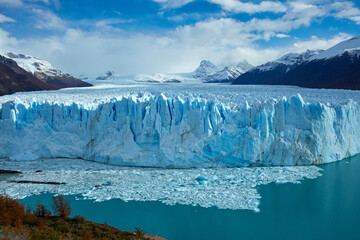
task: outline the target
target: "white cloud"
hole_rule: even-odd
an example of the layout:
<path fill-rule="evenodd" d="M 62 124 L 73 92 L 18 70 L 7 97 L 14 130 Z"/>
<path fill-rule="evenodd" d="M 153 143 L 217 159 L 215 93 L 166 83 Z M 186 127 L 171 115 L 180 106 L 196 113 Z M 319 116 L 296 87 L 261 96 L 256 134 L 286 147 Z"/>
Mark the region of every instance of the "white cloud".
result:
<path fill-rule="evenodd" d="M 315 50 L 320 49 L 325 50 L 339 43 L 340 42 L 347 40 L 353 36 L 345 33 L 340 33 L 329 39 L 321 38 L 320 38 L 316 36 L 312 36 L 310 40 L 300 40 L 293 44 L 293 46 L 289 48 L 290 53 L 291 52 L 302 52 L 307 50 L 308 49 Z"/>
<path fill-rule="evenodd" d="M 22 6 L 23 4 L 24 3 L 20 0 L 0 0 L 0 5 L 10 6 L 15 7 Z"/>
<path fill-rule="evenodd" d="M 329 39 L 325 39 L 315 36 L 308 40 L 298 40 L 294 44 L 291 31 L 310 24 L 327 16 L 332 15 L 341 18 L 356 17 L 356 12 L 344 11 L 352 6 L 325 5 L 306 0 L 285 2 L 287 11 L 274 19 L 264 19 L 254 18 L 246 22 L 239 21 L 221 16 L 198 22 L 192 25 L 179 26 L 175 29 L 159 33 L 147 34 L 127 32 L 113 26 L 128 21 L 119 18 L 77 23 L 76 27 L 86 25 L 87 31 L 79 29 L 70 29 L 65 26 L 69 25 L 53 13 L 45 10 L 35 9 L 34 12 L 38 18 L 37 27 L 43 29 L 62 30 L 55 35 L 42 39 L 35 38 L 18 40 L 9 37 L 7 32 L 0 32 L 1 44 L 16 51 L 34 55 L 48 60 L 60 69 L 73 74 L 91 73 L 100 73 L 111 69 L 121 74 L 167 72 L 189 72 L 194 70 L 202 59 L 209 59 L 217 63 L 231 63 L 247 59 L 251 64 L 258 65 L 277 58 L 288 52 L 297 52 L 309 49 L 325 49 L 351 36 L 344 34 L 339 34 Z M 257 40 L 270 40 L 274 38 L 289 38 L 289 45 L 263 49 L 256 44 Z M 189 1 L 175 1 L 155 0 L 162 3 L 164 7 L 179 6 Z M 253 4 L 259 8 L 261 4 Z M 181 21 L 181 17 L 174 20 Z M 169 5 L 171 1 L 173 5 Z"/>
<path fill-rule="evenodd" d="M 101 28 L 107 28 L 113 26 L 111 25 L 115 25 L 123 23 L 129 23 L 133 21 L 130 19 L 113 18 L 109 19 L 100 20 L 95 22 L 95 26 Z"/>
<path fill-rule="evenodd" d="M 18 41 L 17 42 L 16 38 L 10 37 L 10 34 L 4 30 L 0 28 L 0 48 L 2 49 L 6 49 L 7 47 L 17 45 Z"/>
<path fill-rule="evenodd" d="M 67 29 L 62 36 L 55 36 L 42 39 L 28 39 L 18 40 L 9 37 L 8 33 L 0 30 L 0 46 L 7 49 L 40 57 L 49 61 L 61 70 L 74 74 L 96 74 L 111 70 L 121 74 L 165 72 L 169 73 L 178 72 L 189 72 L 194 70 L 202 59 L 209 59 L 217 64 L 224 64 L 236 62 L 246 59 L 252 64 L 257 65 L 273 60 L 288 52 L 300 52 L 309 49 L 325 49 L 352 36 L 345 34 L 340 34 L 328 39 L 321 38 L 314 36 L 308 40 L 299 40 L 291 45 L 274 47 L 263 49 L 256 44 L 256 40 L 264 38 L 263 34 L 249 32 L 246 24 L 231 19 L 225 18 L 202 21 L 190 26 L 184 26 L 160 35 L 119 33 L 113 34 L 105 34 L 99 31 L 87 32 L 77 29 Z M 287 37 L 282 33 L 276 33 L 273 37 Z"/>
<path fill-rule="evenodd" d="M 39 29 L 56 30 L 62 30 L 66 29 L 66 24 L 63 20 L 53 13 L 49 11 L 40 9 L 33 9 L 33 11 L 36 15 L 37 19 L 37 22 L 35 27 Z"/>
<path fill-rule="evenodd" d="M 211 19 L 199 22 L 194 25 L 186 25 L 160 35 L 148 34 L 136 34 L 130 35 L 126 32 L 109 32 L 97 31 L 87 32 L 77 29 L 67 29 L 62 36 L 55 36 L 43 39 L 25 39 L 14 42 L 12 46 L 15 50 L 37 56 L 48 60 L 61 69 L 74 74 L 89 73 L 101 73 L 110 69 L 122 74 L 138 73 L 173 72 L 189 72 L 194 70 L 202 59 L 209 59 L 217 63 L 232 63 L 246 59 L 254 65 L 260 64 L 277 58 L 289 50 L 289 46 L 263 49 L 256 44 L 256 40 L 265 39 L 268 32 L 262 33 L 257 32 L 257 25 L 261 31 L 270 28 L 251 21 L 243 23 L 229 18 Z M 323 47 L 347 37 L 343 35 L 331 40 L 312 38 L 311 41 L 298 42 L 290 47 L 291 51 L 300 51 L 306 48 Z M 270 32 L 271 37 L 288 37 L 283 32 L 274 33 Z M 283 25 L 278 28 L 284 29 Z M 276 31 L 274 27 L 270 29 Z"/>
<path fill-rule="evenodd" d="M 163 8 L 178 8 L 183 6 L 189 3 L 195 1 L 193 0 L 152 0 L 162 5 Z"/>
<path fill-rule="evenodd" d="M 207 1 L 220 5 L 224 10 L 238 13 L 243 12 L 251 14 L 264 12 L 285 13 L 285 16 L 279 19 L 285 21 L 289 18 L 293 17 L 298 19 L 298 24 L 309 26 L 314 18 L 318 17 L 333 16 L 337 18 L 344 18 L 353 21 L 360 26 L 360 9 L 355 6 L 354 2 L 348 1 L 341 1 L 313 0 L 288 0 L 287 2 L 283 3 L 276 1 L 262 1 L 258 4 L 236 0 L 208 0 Z"/>
<path fill-rule="evenodd" d="M 331 10 L 335 11 L 334 16 L 337 18 L 345 18 L 353 21 L 357 24 L 360 25 L 360 9 L 355 7 L 353 2 L 336 2 L 330 5 Z"/>
<path fill-rule="evenodd" d="M 0 14 L 0 23 L 7 22 L 17 22 L 15 20 L 2 14 Z"/>
<path fill-rule="evenodd" d="M 219 5 L 225 10 L 235 12 L 239 12 L 237 13 L 243 12 L 251 14 L 255 13 L 264 12 L 273 12 L 278 13 L 287 11 L 286 10 L 286 6 L 283 4 L 279 2 L 271 1 L 263 1 L 258 4 L 257 4 L 250 2 L 244 2 L 236 0 L 208 0 L 208 1 Z"/>
<path fill-rule="evenodd" d="M 275 35 L 277 38 L 290 38 L 290 35 L 279 33 Z"/>

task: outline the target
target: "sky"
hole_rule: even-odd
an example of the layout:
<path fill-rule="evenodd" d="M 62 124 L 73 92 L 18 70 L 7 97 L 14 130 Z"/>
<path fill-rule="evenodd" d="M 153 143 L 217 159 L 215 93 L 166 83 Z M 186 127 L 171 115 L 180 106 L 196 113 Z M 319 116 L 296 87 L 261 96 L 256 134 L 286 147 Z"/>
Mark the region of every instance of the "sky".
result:
<path fill-rule="evenodd" d="M 0 50 L 32 55 L 48 61 L 60 70 L 74 75 L 87 74 L 100 74 L 111 69 L 119 74 L 148 73 L 170 73 L 191 72 L 198 66 L 201 60 L 206 59 L 220 65 L 232 64 L 245 60 L 254 65 L 258 65 L 275 59 L 289 52 L 301 52 L 310 49 L 326 49 L 341 41 L 360 35 L 360 1 L 331 0 L 266 0 L 242 1 L 236 0 L 81 0 L 0 0 Z"/>

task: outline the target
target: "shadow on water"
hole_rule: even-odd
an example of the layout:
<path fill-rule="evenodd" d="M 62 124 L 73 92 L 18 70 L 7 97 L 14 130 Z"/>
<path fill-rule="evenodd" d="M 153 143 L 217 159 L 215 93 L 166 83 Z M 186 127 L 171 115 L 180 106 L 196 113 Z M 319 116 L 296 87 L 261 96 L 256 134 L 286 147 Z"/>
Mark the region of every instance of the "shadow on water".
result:
<path fill-rule="evenodd" d="M 215 208 L 204 208 L 180 205 L 170 206 L 157 202 L 137 202 L 133 201 L 127 202 L 115 199 L 103 202 L 95 202 L 88 200 L 75 201 L 75 196 L 67 196 L 71 201 L 73 215 L 79 214 L 85 216 L 90 220 L 102 223 L 106 221 L 110 225 L 126 230 L 132 231 L 137 225 L 151 234 L 156 234 L 171 240 L 198 239 L 293 239 L 360 239 L 360 155 L 338 162 L 321 166 L 324 170 L 322 176 L 313 180 L 305 180 L 300 184 L 271 184 L 258 187 L 261 195 L 260 213 L 244 210 L 223 210 Z M 24 203 L 34 206 L 38 198 L 50 208 L 51 194 L 46 194 L 23 199 Z"/>

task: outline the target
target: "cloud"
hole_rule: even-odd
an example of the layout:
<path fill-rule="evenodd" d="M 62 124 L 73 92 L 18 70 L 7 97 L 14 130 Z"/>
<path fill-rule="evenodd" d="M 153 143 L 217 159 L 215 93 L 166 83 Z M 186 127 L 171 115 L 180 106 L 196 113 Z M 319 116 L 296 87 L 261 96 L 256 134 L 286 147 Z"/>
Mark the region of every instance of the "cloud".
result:
<path fill-rule="evenodd" d="M 38 3 L 36 2 L 42 3 L 48 5 L 53 5 L 57 10 L 60 9 L 61 5 L 60 0 L 22 0 L 25 1 L 28 3 Z"/>
<path fill-rule="evenodd" d="M 0 23 L 9 22 L 17 22 L 15 20 L 2 14 L 0 14 Z"/>
<path fill-rule="evenodd" d="M 131 34 L 127 32 L 104 32 L 105 30 L 84 31 L 79 29 L 65 29 L 63 36 L 54 36 L 42 39 L 25 39 L 12 42 L 12 48 L 16 51 L 34 55 L 48 60 L 60 69 L 73 74 L 92 74 L 104 72 L 110 69 L 122 74 L 165 72 L 169 73 L 178 72 L 189 72 L 194 70 L 202 59 L 209 59 L 218 64 L 234 63 L 245 59 L 255 65 L 261 64 L 279 57 L 289 51 L 301 51 L 307 48 L 323 48 L 349 37 L 348 35 L 339 35 L 330 40 L 314 37 L 307 41 L 297 41 L 296 44 L 263 49 L 257 45 L 256 40 L 266 39 L 265 32 L 257 32 L 270 28 L 253 21 L 243 22 L 228 18 L 202 20 L 193 25 L 187 25 L 159 34 L 143 34 L 139 33 Z M 288 37 L 283 33 L 275 33 L 272 37 Z M 272 26 L 270 33 L 277 30 Z M 280 30 L 285 27 L 279 26 Z"/>
<path fill-rule="evenodd" d="M 95 26 L 99 28 L 107 28 L 113 26 L 111 25 L 115 25 L 123 23 L 129 23 L 133 21 L 132 19 L 128 19 L 114 18 L 110 18 L 112 19 L 108 19 L 100 20 L 95 22 Z"/>
<path fill-rule="evenodd" d="M 241 13 L 242 12 L 251 14 L 264 12 L 285 13 L 285 17 L 279 19 L 285 21 L 290 17 L 296 17 L 299 23 L 306 26 L 310 25 L 314 17 L 319 17 L 332 16 L 341 19 L 348 19 L 355 22 L 356 24 L 360 25 L 360 9 L 355 6 L 354 2 L 348 1 L 335 1 L 335 2 L 324 0 L 289 0 L 283 3 L 276 1 L 262 1 L 258 4 L 250 2 L 244 2 L 237 0 L 206 0 L 209 2 L 220 5 L 224 10 L 237 13 Z"/>
<path fill-rule="evenodd" d="M 0 48 L 2 49 L 6 49 L 6 47 L 17 45 L 18 42 L 17 42 L 16 38 L 10 37 L 10 34 L 4 30 L 0 28 Z"/>
<path fill-rule="evenodd" d="M 18 7 L 23 5 L 23 2 L 20 0 L 0 0 L 0 5 L 3 5 L 13 7 Z"/>
<path fill-rule="evenodd" d="M 332 4 L 331 3 L 330 8 L 331 10 L 335 11 L 334 16 L 334 17 L 339 18 L 343 18 L 348 19 L 355 22 L 356 24 L 360 25 L 360 9 L 355 7 L 353 2 L 336 2 Z"/>
<path fill-rule="evenodd" d="M 271 1 L 263 1 L 258 4 L 257 4 L 250 2 L 244 2 L 236 0 L 208 0 L 209 2 L 214 3 L 219 5 L 225 10 L 239 13 L 242 12 L 252 14 L 262 12 L 271 12 L 278 13 L 285 12 L 287 7 L 283 4 L 279 2 Z"/>
<path fill-rule="evenodd" d="M 35 27 L 39 29 L 52 30 L 65 30 L 66 28 L 66 23 L 59 17 L 50 11 L 46 10 L 38 9 L 33 9 L 32 11 L 35 13 L 37 20 Z"/>
<path fill-rule="evenodd" d="M 155 2 L 159 3 L 164 8 L 178 8 L 183 6 L 189 3 L 195 1 L 193 0 L 152 0 Z"/>
<path fill-rule="evenodd" d="M 354 36 L 344 33 L 340 33 L 336 35 L 330 38 L 331 39 L 320 38 L 316 36 L 312 36 L 311 39 L 307 40 L 300 40 L 293 44 L 293 46 L 289 48 L 289 51 L 294 52 L 302 52 L 307 50 L 308 49 L 315 50 L 320 49 L 325 50 L 341 42 L 349 39 Z"/>
<path fill-rule="evenodd" d="M 77 75 L 84 74 L 98 74 L 109 70 L 113 70 L 120 74 L 166 72 L 164 73 L 189 72 L 194 70 L 202 59 L 208 59 L 218 64 L 226 64 L 241 61 L 245 59 L 255 66 L 273 60 L 289 52 L 300 52 L 309 49 L 325 49 L 352 36 L 345 34 L 339 34 L 329 39 L 321 38 L 314 36 L 307 40 L 296 40 L 290 39 L 293 43 L 283 46 L 264 48 L 257 45 L 257 40 L 264 39 L 266 34 L 255 31 L 257 26 L 251 21 L 243 23 L 229 18 L 203 20 L 193 25 L 186 25 L 161 34 L 131 34 L 127 32 L 109 32 L 105 34 L 101 31 L 85 31 L 78 29 L 65 29 L 64 34 L 41 39 L 36 38 L 19 40 L 9 37 L 8 32 L 0 31 L 0 46 L 16 52 L 20 52 L 43 58 L 49 61 L 61 70 Z M 283 33 L 276 33 L 273 37 L 288 37 Z M 265 29 L 262 25 L 259 29 Z"/>
<path fill-rule="evenodd" d="M 274 1 L 263 1 L 257 4 L 250 2 L 244 2 L 236 0 L 207 0 L 208 2 L 220 5 L 224 10 L 235 12 L 245 12 L 251 14 L 261 12 L 273 12 L 278 13 L 286 11 L 286 6 L 280 2 Z M 152 0 L 158 3 L 164 8 L 178 8 L 183 6 L 196 0 Z"/>
<path fill-rule="evenodd" d="M 275 35 L 277 38 L 290 38 L 290 35 L 279 33 Z"/>
<path fill-rule="evenodd" d="M 225 15 L 213 15 L 213 17 L 202 20 L 190 25 L 179 25 L 176 29 L 143 33 L 121 30 L 118 25 L 132 20 L 116 18 L 97 20 L 83 20 L 75 22 L 66 22 L 52 12 L 41 9 L 34 9 L 33 13 L 37 17 L 36 25 L 37 29 L 54 30 L 48 32 L 49 36 L 41 39 L 37 38 L 16 39 L 10 37 L 9 33 L 0 30 L 0 37 L 1 45 L 16 51 L 40 57 L 49 61 L 60 69 L 73 74 L 93 74 L 113 70 L 121 74 L 167 72 L 189 72 L 194 70 L 202 59 L 208 59 L 218 64 L 232 63 L 246 59 L 252 64 L 257 65 L 273 60 L 288 52 L 299 52 L 308 49 L 327 48 L 351 36 L 346 34 L 339 34 L 329 39 L 321 38 L 314 36 L 306 40 L 295 40 L 291 37 L 292 31 L 304 26 L 309 26 L 315 21 L 321 21 L 324 17 L 332 16 L 339 18 L 356 19 L 357 13 L 355 7 L 347 2 L 343 5 L 319 1 L 297 0 L 284 3 L 265 1 L 258 4 L 248 3 L 246 12 L 253 13 L 266 10 L 264 2 L 281 4 L 286 7 L 286 12 L 276 15 L 272 18 L 264 18 L 262 14 L 248 21 L 241 21 L 230 18 Z M 274 38 L 288 38 L 288 44 L 283 46 L 277 46 L 264 49 L 258 45 L 259 40 L 270 41 Z M 178 7 L 187 4 L 190 0 L 178 1 L 155 0 L 165 7 Z M 181 22 L 184 18 L 197 17 L 196 15 L 179 15 L 182 17 L 171 19 L 172 11 L 165 11 L 164 15 L 169 20 Z M 235 1 L 237 5 L 243 2 Z M 231 0 L 222 2 L 235 2 Z M 236 8 L 230 8 L 237 12 Z"/>

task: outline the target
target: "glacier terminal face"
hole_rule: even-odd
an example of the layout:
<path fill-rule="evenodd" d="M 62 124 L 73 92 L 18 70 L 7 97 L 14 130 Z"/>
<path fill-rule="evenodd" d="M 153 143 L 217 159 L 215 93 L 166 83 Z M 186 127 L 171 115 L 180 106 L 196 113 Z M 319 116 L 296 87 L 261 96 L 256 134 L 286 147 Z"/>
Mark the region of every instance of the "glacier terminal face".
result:
<path fill-rule="evenodd" d="M 0 158 L 7 158 L 11 160 L 32 160 L 44 158 L 80 158 L 97 162 L 125 166 L 139 166 L 177 168 L 206 167 L 284 166 L 320 164 L 336 161 L 360 153 L 360 128 L 359 105 L 360 93 L 356 91 L 326 90 L 305 89 L 293 87 L 206 85 L 172 86 L 157 84 L 133 86 L 99 86 L 92 88 L 43 92 L 21 93 L 0 98 Z"/>

